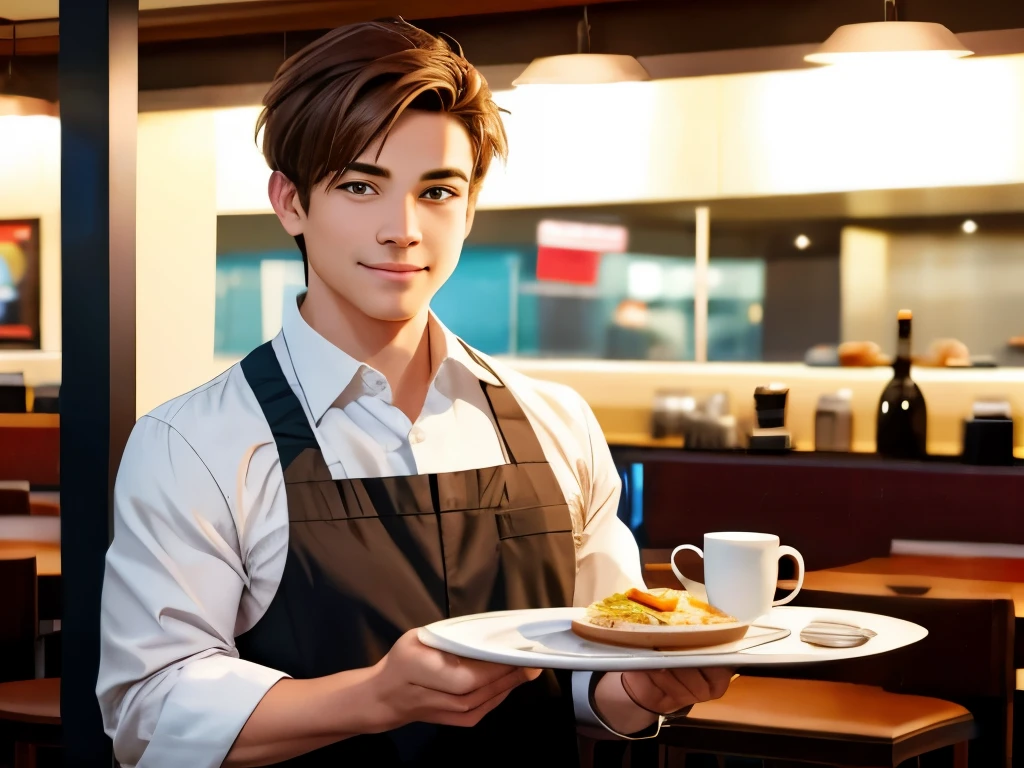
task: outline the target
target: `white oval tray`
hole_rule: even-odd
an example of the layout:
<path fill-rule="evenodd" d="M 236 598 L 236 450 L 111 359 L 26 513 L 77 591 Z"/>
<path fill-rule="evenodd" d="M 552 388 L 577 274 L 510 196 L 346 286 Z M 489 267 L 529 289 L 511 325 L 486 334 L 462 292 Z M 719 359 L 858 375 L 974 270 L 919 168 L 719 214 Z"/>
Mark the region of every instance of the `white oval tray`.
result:
<path fill-rule="evenodd" d="M 454 618 L 436 622 L 420 629 L 417 636 L 425 645 L 463 657 L 523 667 L 601 671 L 720 666 L 738 667 L 809 664 L 856 658 L 888 652 L 919 641 L 927 636 L 927 631 L 916 624 L 886 616 L 849 611 L 783 606 L 758 619 L 755 625 L 789 631 L 776 633 L 779 639 L 737 650 L 728 645 L 697 650 L 663 651 L 615 646 L 584 640 L 571 630 L 571 621 L 585 616 L 586 608 L 556 608 L 494 612 Z M 873 630 L 877 635 L 860 646 L 849 648 L 829 648 L 812 645 L 800 640 L 800 630 L 813 621 L 838 621 Z"/>

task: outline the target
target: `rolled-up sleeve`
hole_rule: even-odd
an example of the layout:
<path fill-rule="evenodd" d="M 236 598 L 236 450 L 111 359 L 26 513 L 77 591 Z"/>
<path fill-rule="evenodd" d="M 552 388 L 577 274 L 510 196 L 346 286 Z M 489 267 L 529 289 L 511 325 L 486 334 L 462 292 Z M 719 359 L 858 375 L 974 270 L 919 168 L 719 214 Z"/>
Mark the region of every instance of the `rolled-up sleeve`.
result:
<path fill-rule="evenodd" d="M 187 765 L 191 768 L 220 767 L 243 725 L 268 690 L 286 674 L 240 659 L 233 643 L 241 596 L 248 583 L 231 504 L 201 459 L 181 435 L 167 422 L 147 415 L 137 423 L 127 443 L 117 477 L 114 498 L 114 538 L 107 554 L 102 596 L 100 665 L 96 691 L 106 733 L 113 739 L 115 756 L 123 767 Z"/>
<path fill-rule="evenodd" d="M 581 397 L 582 418 L 589 436 L 589 454 L 583 462 L 586 472 L 579 472 L 584 499 L 585 518 L 577 551 L 577 571 L 574 601 L 575 606 L 585 606 L 616 592 L 625 592 L 631 587 L 644 587 L 638 546 L 632 532 L 617 516 L 622 484 L 616 465 L 598 422 L 590 406 Z M 621 739 L 637 737 L 616 732 L 605 723 L 594 709 L 592 695 L 598 677 L 592 672 L 574 672 L 573 677 L 573 700 L 577 722 L 603 728 Z M 659 717 L 656 727 L 641 736 L 646 739 L 657 734 L 664 719 Z"/>

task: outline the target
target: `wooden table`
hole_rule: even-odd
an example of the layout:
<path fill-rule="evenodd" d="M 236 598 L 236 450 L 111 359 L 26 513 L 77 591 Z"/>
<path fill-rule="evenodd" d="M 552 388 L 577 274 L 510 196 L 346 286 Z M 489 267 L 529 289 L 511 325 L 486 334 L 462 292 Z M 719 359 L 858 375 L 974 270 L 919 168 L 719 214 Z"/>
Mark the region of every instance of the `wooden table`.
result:
<path fill-rule="evenodd" d="M 59 517 L 27 514 L 18 515 L 0 515 L 0 543 L 7 542 L 47 542 L 59 545 L 60 539 L 61 525 Z"/>
<path fill-rule="evenodd" d="M 1013 600 L 1015 607 L 1015 666 L 1017 670 L 1017 689 L 1024 692 L 1024 561 L 1018 559 L 900 555 L 875 558 L 844 566 L 810 573 L 805 577 L 805 587 L 812 589 L 831 589 L 847 591 L 868 588 L 884 588 L 891 592 L 925 589 L 931 597 L 1006 596 Z M 780 582 L 780 588 L 786 588 L 786 582 Z"/>
<path fill-rule="evenodd" d="M 51 621 L 60 620 L 62 612 L 61 607 L 62 598 L 61 579 L 61 547 L 59 543 L 43 542 L 0 540 L 0 559 L 18 559 L 36 556 L 39 597 L 39 621 Z"/>
<path fill-rule="evenodd" d="M 827 569 L 832 572 L 926 576 L 1024 585 L 1024 560 L 1020 559 L 985 557 L 966 557 L 903 555 L 877 557 L 848 565 Z"/>

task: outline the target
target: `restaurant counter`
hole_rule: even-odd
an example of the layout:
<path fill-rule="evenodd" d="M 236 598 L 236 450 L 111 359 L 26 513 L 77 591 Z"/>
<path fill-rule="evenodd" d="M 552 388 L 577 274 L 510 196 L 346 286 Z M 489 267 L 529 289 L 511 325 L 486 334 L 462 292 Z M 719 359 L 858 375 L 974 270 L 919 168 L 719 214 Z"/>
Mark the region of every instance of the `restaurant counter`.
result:
<path fill-rule="evenodd" d="M 968 466 L 953 457 L 935 457 L 920 461 L 889 460 L 873 454 L 833 454 L 793 451 L 782 454 L 766 454 L 743 451 L 700 451 L 677 448 L 612 444 L 612 452 L 618 465 L 643 464 L 643 546 L 668 549 L 687 542 L 701 546 L 704 532 L 733 530 L 770 532 L 803 553 L 808 571 L 831 568 L 891 554 L 893 540 L 1024 545 L 1024 460 L 1011 467 Z"/>

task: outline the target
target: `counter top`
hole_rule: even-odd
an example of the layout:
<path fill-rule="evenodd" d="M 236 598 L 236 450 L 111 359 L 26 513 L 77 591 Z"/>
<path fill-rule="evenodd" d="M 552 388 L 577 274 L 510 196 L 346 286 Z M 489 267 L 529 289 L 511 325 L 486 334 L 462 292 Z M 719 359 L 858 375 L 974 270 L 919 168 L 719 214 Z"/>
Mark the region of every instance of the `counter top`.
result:
<path fill-rule="evenodd" d="M 786 452 L 751 451 L 746 449 L 714 450 L 686 450 L 679 445 L 678 439 L 673 442 L 667 440 L 627 443 L 608 441 L 615 459 L 625 462 L 656 463 L 774 465 L 784 466 L 797 465 L 805 467 L 840 468 L 846 467 L 870 470 L 883 470 L 972 474 L 1007 474 L 1024 476 L 1024 459 L 1017 457 L 1013 466 L 989 466 L 964 464 L 959 456 L 935 455 L 919 460 L 889 459 L 872 452 L 829 453 L 806 450 L 793 450 Z"/>

